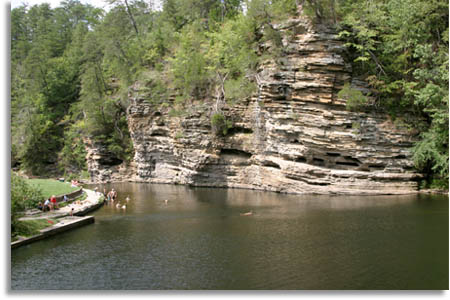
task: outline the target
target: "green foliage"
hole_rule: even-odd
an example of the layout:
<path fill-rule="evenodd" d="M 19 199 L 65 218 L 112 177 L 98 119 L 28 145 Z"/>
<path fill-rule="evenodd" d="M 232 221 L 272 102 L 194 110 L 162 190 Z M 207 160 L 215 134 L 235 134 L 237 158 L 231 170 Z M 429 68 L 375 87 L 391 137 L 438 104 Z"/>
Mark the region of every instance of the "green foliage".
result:
<path fill-rule="evenodd" d="M 302 3 L 302 11 L 303 15 L 307 16 L 312 20 L 318 23 L 336 23 L 338 18 L 337 13 L 339 3 L 344 3 L 347 1 L 331 0 L 303 0 Z"/>
<path fill-rule="evenodd" d="M 43 201 L 44 197 L 40 189 L 36 187 L 29 185 L 26 180 L 15 174 L 11 173 L 11 225 L 11 231 L 14 233 L 17 229 L 18 223 L 18 219 L 21 215 L 21 214 L 25 209 L 35 207 L 39 201 Z"/>
<path fill-rule="evenodd" d="M 90 178 L 90 173 L 86 170 L 82 170 L 80 174 L 80 178 L 83 179 L 89 180 Z"/>
<path fill-rule="evenodd" d="M 35 174 L 45 171 L 46 167 L 54 163 L 57 158 L 56 154 L 60 147 L 60 139 L 58 138 L 61 129 L 51 120 L 50 121 L 49 116 L 41 113 L 32 114 L 25 124 L 25 136 L 26 138 L 20 148 L 19 153 L 23 167 Z"/>
<path fill-rule="evenodd" d="M 182 131 L 178 131 L 175 135 L 175 137 L 173 137 L 177 140 L 180 139 L 184 137 L 184 135 Z"/>
<path fill-rule="evenodd" d="M 210 72 L 211 77 L 209 81 L 213 84 L 215 92 L 216 102 L 227 100 L 231 101 L 247 97 L 255 90 L 254 85 L 248 78 L 255 72 L 258 62 L 258 58 L 256 54 L 256 46 L 255 41 L 247 38 L 250 24 L 242 15 L 223 23 L 220 30 L 208 33 L 209 46 L 206 55 L 207 68 Z"/>
<path fill-rule="evenodd" d="M 361 111 L 367 103 L 367 97 L 364 96 L 361 91 L 350 87 L 350 84 L 346 83 L 343 88 L 339 91 L 338 96 L 338 97 L 346 100 L 346 106 L 347 110 L 352 111 Z"/>
<path fill-rule="evenodd" d="M 253 0 L 249 1 L 245 1 L 247 9 L 247 14 L 251 20 L 256 23 L 257 28 L 258 27 L 263 24 L 266 24 L 272 22 L 278 22 L 288 18 L 297 14 L 297 0 L 277 0 L 273 1 L 263 0 Z"/>
<path fill-rule="evenodd" d="M 15 224 L 14 231 L 12 231 L 12 236 L 16 236 L 31 237 L 31 236 L 39 234 L 42 229 L 52 226 L 52 225 L 57 223 L 59 222 L 55 219 L 35 219 L 31 220 L 27 220 L 19 221 Z"/>
<path fill-rule="evenodd" d="M 205 72 L 206 68 L 206 61 L 204 56 L 206 44 L 206 37 L 199 22 L 195 22 L 195 23 L 185 26 L 179 36 L 179 44 L 175 51 L 174 57 L 169 59 L 171 72 L 176 90 L 181 94 L 188 98 L 192 97 L 201 98 L 206 96 L 208 87 L 208 72 Z"/>
<path fill-rule="evenodd" d="M 339 6 L 340 24 L 340 36 L 345 40 L 354 63 L 354 73 L 365 76 L 376 94 L 376 107 L 381 108 L 393 116 L 400 116 L 406 114 L 415 116 L 409 126 L 417 129 L 420 133 L 420 140 L 413 149 L 415 163 L 417 168 L 426 173 L 437 182 L 448 182 L 448 133 L 448 77 L 448 2 L 442 1 L 408 0 L 380 0 L 367 2 L 368 1 L 342 1 Z"/>
<path fill-rule="evenodd" d="M 225 94 L 225 98 L 228 102 L 231 105 L 237 101 L 244 99 L 254 93 L 257 89 L 255 82 L 250 82 L 246 77 L 242 77 L 235 79 L 231 79 L 225 82 L 224 88 Z"/>
<path fill-rule="evenodd" d="M 250 26 L 248 28 L 253 30 L 248 32 L 254 32 L 254 41 L 261 42 L 265 42 L 265 48 L 260 59 L 278 58 L 283 56 L 283 51 L 282 34 L 280 30 L 276 28 L 275 24 L 281 22 L 297 13 L 297 1 L 293 0 L 279 0 L 275 1 L 263 0 L 254 0 L 250 1 L 246 1 L 247 10 L 246 19 Z"/>
<path fill-rule="evenodd" d="M 13 54 L 11 66 L 11 114 L 12 124 L 11 128 L 12 142 L 15 146 L 15 160 L 22 168 L 35 174 L 41 174 L 48 171 L 56 170 L 58 153 L 63 146 L 63 135 L 68 123 L 62 121 L 68 113 L 72 104 L 77 101 L 79 90 L 80 55 L 78 43 L 88 27 L 97 23 L 100 11 L 89 5 L 83 5 L 76 1 L 66 1 L 58 9 L 51 9 L 48 4 L 36 5 L 29 8 L 24 6 L 12 10 L 12 30 L 13 34 L 11 44 Z"/>
<path fill-rule="evenodd" d="M 27 180 L 13 173 L 11 175 L 11 211 L 16 213 L 25 209 L 34 207 L 38 202 L 44 200 L 44 196 L 42 192 L 38 187 L 28 183 Z"/>
<path fill-rule="evenodd" d="M 227 134 L 229 129 L 231 129 L 233 125 L 231 121 L 226 119 L 224 115 L 220 113 L 214 113 L 211 117 L 211 123 L 213 130 L 214 131 L 216 135 L 221 136 L 219 135 L 226 136 Z"/>
<path fill-rule="evenodd" d="M 64 145 L 62 149 L 59 154 L 59 165 L 64 172 L 69 170 L 76 173 L 86 169 L 87 167 L 85 159 L 87 153 L 82 139 L 80 134 L 76 130 L 77 126 L 73 126 L 68 130 L 64 133 Z"/>
<path fill-rule="evenodd" d="M 421 133 L 421 140 L 417 143 L 413 149 L 413 159 L 415 164 L 418 169 L 426 171 L 434 179 L 444 183 L 444 187 L 448 188 L 449 170 L 448 141 L 449 132 L 447 124 L 447 129 L 441 130 L 441 126 L 432 126 L 428 131 Z"/>
<path fill-rule="evenodd" d="M 169 115 L 169 117 L 179 117 L 183 116 L 186 112 L 184 109 L 180 108 L 174 108 L 170 109 L 168 113 Z"/>
<path fill-rule="evenodd" d="M 15 7 L 11 12 L 11 126 L 12 160 L 15 165 L 35 174 L 58 170 L 67 174 L 85 172 L 83 140 L 89 139 L 106 147 L 111 154 L 122 160 L 131 160 L 133 147 L 125 114 L 131 102 L 143 99 L 152 104 L 152 110 L 165 109 L 172 116 L 181 116 L 190 110 L 192 102 L 203 101 L 212 112 L 211 123 L 218 135 L 226 135 L 232 123 L 223 116 L 222 109 L 252 95 L 256 90 L 256 75 L 262 61 L 269 59 L 276 62 L 284 55 L 283 42 L 289 32 L 278 25 L 297 13 L 298 8 L 315 22 L 333 24 L 346 44 L 349 58 L 353 63 L 353 75 L 365 78 L 372 90 L 370 108 L 382 110 L 394 117 L 402 118 L 404 114 L 415 116 L 408 128 L 414 126 L 421 139 L 414 149 L 416 166 L 438 178 L 448 178 L 448 2 L 435 0 L 355 0 L 162 0 L 162 11 L 155 10 L 151 1 L 133 0 L 110 0 L 111 7 L 108 12 L 73 0 L 68 0 L 53 10 L 48 4 Z M 349 111 L 368 109 L 368 100 L 361 92 L 345 85 L 338 96 L 346 100 Z"/>

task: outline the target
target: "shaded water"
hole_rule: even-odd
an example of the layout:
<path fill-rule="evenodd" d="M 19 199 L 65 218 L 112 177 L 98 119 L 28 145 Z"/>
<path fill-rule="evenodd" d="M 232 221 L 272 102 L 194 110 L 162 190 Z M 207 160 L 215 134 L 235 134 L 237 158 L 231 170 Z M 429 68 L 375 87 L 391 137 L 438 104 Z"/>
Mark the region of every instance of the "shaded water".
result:
<path fill-rule="evenodd" d="M 230 189 L 191 188 L 180 186 L 124 183 L 108 185 L 118 190 L 120 202 L 124 205 L 127 194 L 131 199 L 125 211 L 108 204 L 95 212 L 96 223 L 11 251 L 11 289 L 17 289 L 228 289 L 448 289 L 448 195 L 370 196 L 351 197 L 333 196 L 303 196 Z M 239 216 L 251 209 L 253 216 Z"/>

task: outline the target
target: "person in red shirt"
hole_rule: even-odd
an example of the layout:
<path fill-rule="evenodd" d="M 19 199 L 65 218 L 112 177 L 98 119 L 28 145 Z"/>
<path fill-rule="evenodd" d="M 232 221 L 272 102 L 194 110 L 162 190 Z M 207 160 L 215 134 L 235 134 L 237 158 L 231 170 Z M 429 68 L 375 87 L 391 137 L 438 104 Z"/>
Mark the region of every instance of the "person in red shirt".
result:
<path fill-rule="evenodd" d="M 57 200 L 56 199 L 55 195 L 51 195 L 53 196 L 50 198 L 50 200 L 52 204 L 52 209 L 58 208 Z"/>

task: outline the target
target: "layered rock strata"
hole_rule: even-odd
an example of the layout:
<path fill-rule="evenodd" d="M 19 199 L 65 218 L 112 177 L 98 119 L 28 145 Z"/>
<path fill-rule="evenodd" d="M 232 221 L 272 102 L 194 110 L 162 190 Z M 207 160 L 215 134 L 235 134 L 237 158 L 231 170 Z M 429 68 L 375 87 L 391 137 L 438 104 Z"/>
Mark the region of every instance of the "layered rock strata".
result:
<path fill-rule="evenodd" d="M 306 20 L 294 19 L 277 28 L 285 33 L 283 41 L 285 54 L 277 64 L 268 61 L 259 71 L 258 90 L 253 97 L 223 108 L 223 114 L 234 124 L 225 137 L 217 137 L 211 130 L 211 110 L 207 104 L 192 104 L 187 110 L 187 114 L 181 117 L 171 117 L 167 108 L 155 108 L 146 97 L 139 97 L 139 86 L 135 85 L 135 91 L 128 112 L 129 127 L 135 148 L 135 174 L 129 180 L 144 182 L 182 184 L 197 186 L 245 188 L 289 193 L 352 194 L 399 194 L 415 192 L 420 174 L 414 173 L 410 150 L 413 141 L 408 132 L 398 130 L 385 115 L 377 113 L 360 113 L 346 111 L 345 100 L 338 98 L 337 94 L 346 82 L 365 93 L 367 89 L 363 82 L 353 79 L 351 65 L 344 60 L 344 47 L 334 31 L 322 25 L 313 25 Z"/>
<path fill-rule="evenodd" d="M 87 165 L 90 175 L 91 180 L 93 183 L 104 182 L 109 182 L 132 181 L 135 173 L 135 166 L 134 162 L 127 163 L 116 157 L 103 145 L 95 142 L 89 139 L 85 139 L 84 142 L 87 153 L 86 157 Z"/>

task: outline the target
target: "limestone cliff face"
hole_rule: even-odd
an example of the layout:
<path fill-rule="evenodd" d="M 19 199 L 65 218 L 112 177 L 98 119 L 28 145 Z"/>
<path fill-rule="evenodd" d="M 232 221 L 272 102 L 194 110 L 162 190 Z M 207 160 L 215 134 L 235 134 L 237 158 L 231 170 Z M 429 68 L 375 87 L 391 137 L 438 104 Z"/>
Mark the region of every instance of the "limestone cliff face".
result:
<path fill-rule="evenodd" d="M 88 168 L 92 182 L 96 183 L 99 182 L 112 182 L 127 181 L 134 177 L 135 171 L 135 166 L 133 162 L 129 163 L 124 162 L 118 158 L 115 157 L 104 145 L 95 142 L 90 139 L 84 139 L 84 142 L 87 153 L 86 158 Z"/>
<path fill-rule="evenodd" d="M 139 98 L 139 86 L 135 85 L 135 91 L 128 113 L 129 126 L 135 149 L 133 176 L 129 175 L 128 180 L 159 183 L 188 184 L 198 186 L 246 188 L 290 193 L 391 194 L 411 193 L 417 190 L 417 180 L 421 175 L 414 172 L 409 149 L 412 145 L 412 137 L 406 132 L 399 131 L 385 115 L 374 113 L 358 113 L 346 111 L 344 100 L 338 99 L 337 94 L 346 82 L 351 83 L 353 88 L 366 92 L 365 84 L 351 77 L 351 65 L 343 59 L 344 47 L 334 31 L 322 25 L 312 25 L 307 20 L 295 19 L 286 23 L 278 28 L 286 33 L 283 42 L 287 53 L 278 64 L 267 62 L 259 72 L 258 92 L 250 99 L 243 100 L 231 107 L 223 107 L 226 118 L 233 121 L 233 127 L 225 137 L 217 137 L 212 133 L 210 119 L 211 111 L 207 104 L 193 104 L 184 117 L 170 117 L 167 108 L 156 109 L 143 97 Z"/>

